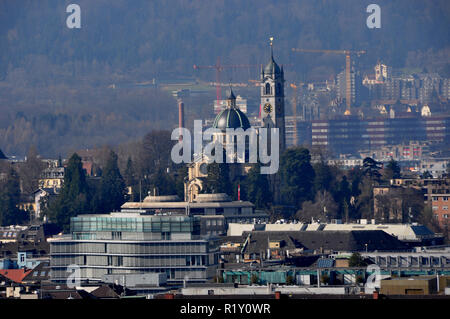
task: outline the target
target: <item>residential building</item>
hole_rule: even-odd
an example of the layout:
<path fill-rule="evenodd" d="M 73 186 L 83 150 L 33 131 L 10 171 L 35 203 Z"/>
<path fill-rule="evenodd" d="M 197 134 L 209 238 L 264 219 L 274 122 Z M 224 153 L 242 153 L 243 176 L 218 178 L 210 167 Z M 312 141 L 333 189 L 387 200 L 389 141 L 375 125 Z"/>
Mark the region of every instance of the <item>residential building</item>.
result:
<path fill-rule="evenodd" d="M 442 194 L 432 194 L 431 199 L 431 201 L 433 216 L 438 222 L 441 227 L 444 228 L 448 229 L 450 225 L 450 212 L 449 208 L 450 204 L 449 197 L 450 199 L 450 193 L 446 193 Z"/>

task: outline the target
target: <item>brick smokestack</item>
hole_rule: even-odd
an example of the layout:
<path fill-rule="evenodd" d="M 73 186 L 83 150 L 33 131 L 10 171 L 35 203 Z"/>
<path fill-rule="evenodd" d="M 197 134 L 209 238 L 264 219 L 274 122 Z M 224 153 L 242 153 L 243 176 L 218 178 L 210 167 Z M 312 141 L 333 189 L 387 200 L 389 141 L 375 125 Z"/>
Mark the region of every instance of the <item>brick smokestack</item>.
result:
<path fill-rule="evenodd" d="M 182 100 L 180 98 L 178 101 L 179 120 L 179 128 L 183 128 L 184 126 L 184 104 Z M 182 136 L 180 133 L 179 140 L 180 141 L 182 141 Z"/>

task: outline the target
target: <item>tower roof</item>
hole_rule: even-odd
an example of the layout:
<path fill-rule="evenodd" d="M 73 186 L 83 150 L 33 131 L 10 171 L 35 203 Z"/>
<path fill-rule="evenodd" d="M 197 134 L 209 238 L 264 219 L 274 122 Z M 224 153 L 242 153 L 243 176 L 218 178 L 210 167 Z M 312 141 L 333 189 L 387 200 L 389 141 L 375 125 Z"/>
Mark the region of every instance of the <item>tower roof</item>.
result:
<path fill-rule="evenodd" d="M 269 62 L 264 69 L 264 74 L 280 74 L 281 72 L 281 70 L 277 63 L 274 61 L 273 56 L 272 54 Z"/>
<path fill-rule="evenodd" d="M 236 100 L 236 98 L 231 87 L 230 88 L 230 93 L 227 99 L 230 100 Z"/>
<path fill-rule="evenodd" d="M 271 57 L 269 62 L 264 69 L 264 74 L 271 74 L 273 75 L 282 73 L 282 70 L 275 61 L 273 57 L 273 37 L 271 37 L 270 40 Z"/>
<path fill-rule="evenodd" d="M 213 128 L 217 128 L 224 131 L 228 128 L 236 129 L 241 128 L 244 130 L 250 128 L 250 123 L 246 115 L 236 107 L 231 107 L 233 108 L 228 108 L 219 113 L 215 119 L 213 124 Z"/>

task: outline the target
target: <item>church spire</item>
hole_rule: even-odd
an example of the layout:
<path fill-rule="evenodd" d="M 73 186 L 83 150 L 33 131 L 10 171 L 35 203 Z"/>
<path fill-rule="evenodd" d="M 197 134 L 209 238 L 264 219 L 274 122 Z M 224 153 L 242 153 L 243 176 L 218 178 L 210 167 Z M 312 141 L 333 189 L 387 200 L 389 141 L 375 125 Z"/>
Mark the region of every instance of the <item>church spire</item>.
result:
<path fill-rule="evenodd" d="M 230 93 L 227 99 L 227 101 L 228 107 L 233 108 L 231 107 L 236 107 L 236 98 L 233 92 L 231 85 L 231 82 L 230 84 Z"/>
<path fill-rule="evenodd" d="M 273 56 L 273 39 L 275 38 L 271 37 L 270 38 L 270 42 L 271 56 L 271 60 L 274 61 Z"/>

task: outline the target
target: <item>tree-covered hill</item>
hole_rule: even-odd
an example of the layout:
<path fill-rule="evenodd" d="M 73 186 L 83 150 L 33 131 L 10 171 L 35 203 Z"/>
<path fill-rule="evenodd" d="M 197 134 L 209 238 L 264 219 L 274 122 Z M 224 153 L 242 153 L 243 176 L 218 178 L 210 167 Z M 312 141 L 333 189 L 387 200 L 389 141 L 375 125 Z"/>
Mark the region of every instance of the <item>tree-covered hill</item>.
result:
<path fill-rule="evenodd" d="M 292 46 L 310 49 L 360 49 L 368 52 L 360 61 L 368 67 L 381 60 L 395 67 L 417 67 L 448 74 L 450 70 L 449 51 L 449 27 L 450 5 L 449 0 L 381 0 L 376 2 L 381 8 L 381 29 L 369 29 L 366 25 L 367 14 L 366 9 L 373 0 L 247 0 L 132 0 L 0 0 L 0 147 L 7 153 L 25 153 L 30 144 L 36 144 L 40 153 L 51 155 L 62 152 L 60 146 L 86 147 L 90 145 L 121 142 L 152 129 L 176 125 L 176 114 L 169 111 L 175 102 L 168 95 L 148 88 L 140 92 L 123 90 L 117 94 L 105 89 L 112 83 L 126 83 L 197 76 L 205 80 L 214 80 L 214 71 L 201 71 L 194 74 L 193 64 L 214 64 L 219 56 L 223 64 L 247 64 L 256 66 L 253 70 L 224 71 L 222 81 L 237 80 L 246 81 L 257 76 L 257 66 L 268 61 L 268 37 L 275 36 L 274 48 L 277 61 L 286 65 L 286 76 L 290 82 L 305 77 L 332 76 L 343 68 L 343 56 L 326 54 L 298 54 L 291 51 Z M 66 8 L 71 2 L 81 6 L 81 29 L 68 29 Z"/>

